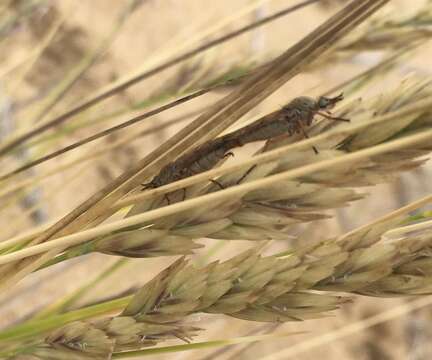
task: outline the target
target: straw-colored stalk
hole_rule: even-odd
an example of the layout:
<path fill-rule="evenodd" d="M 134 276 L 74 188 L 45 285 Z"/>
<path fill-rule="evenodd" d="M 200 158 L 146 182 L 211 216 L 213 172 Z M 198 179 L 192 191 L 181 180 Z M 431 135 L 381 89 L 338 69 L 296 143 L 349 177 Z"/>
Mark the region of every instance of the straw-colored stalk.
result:
<path fill-rule="evenodd" d="M 428 40 L 432 33 L 430 26 L 432 25 L 432 2 L 427 0 L 422 7 L 414 13 L 406 12 L 408 13 L 401 12 L 398 6 L 389 7 L 387 11 L 381 12 L 370 19 L 368 24 L 362 26 L 348 38 L 342 40 L 340 45 L 338 45 L 339 50 L 365 50 L 389 48 L 398 48 L 407 44 L 411 44 L 420 40 Z"/>

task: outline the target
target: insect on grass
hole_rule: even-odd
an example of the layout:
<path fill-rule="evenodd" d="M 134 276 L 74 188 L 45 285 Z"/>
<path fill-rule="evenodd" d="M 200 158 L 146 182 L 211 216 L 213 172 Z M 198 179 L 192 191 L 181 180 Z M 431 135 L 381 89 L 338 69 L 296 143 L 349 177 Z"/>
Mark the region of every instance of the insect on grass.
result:
<path fill-rule="evenodd" d="M 317 99 L 304 96 L 295 98 L 280 110 L 256 121 L 231 133 L 207 142 L 191 150 L 165 166 L 149 183 L 143 184 L 144 189 L 151 188 L 156 188 L 200 173 L 211 169 L 224 158 L 233 154 L 230 150 L 252 142 L 268 140 L 281 136 L 291 136 L 297 133 L 302 134 L 305 138 L 309 138 L 306 130 L 312 123 L 316 114 L 330 120 L 349 122 L 349 119 L 331 116 L 331 109 L 339 102 L 343 100 L 343 93 L 333 98 L 321 96 Z M 247 171 L 238 182 L 242 181 L 254 167 Z M 313 146 L 314 152 L 318 154 L 318 150 Z M 222 187 L 218 182 L 212 181 Z"/>

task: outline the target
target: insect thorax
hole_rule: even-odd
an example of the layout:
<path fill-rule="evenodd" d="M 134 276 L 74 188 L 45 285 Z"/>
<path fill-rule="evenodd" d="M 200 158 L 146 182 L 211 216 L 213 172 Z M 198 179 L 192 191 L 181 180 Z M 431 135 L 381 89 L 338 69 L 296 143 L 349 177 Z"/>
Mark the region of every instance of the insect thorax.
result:
<path fill-rule="evenodd" d="M 286 108 L 297 109 L 301 111 L 311 111 L 313 112 L 318 110 L 318 106 L 316 100 L 313 98 L 305 96 L 301 96 L 294 99 L 289 103 L 286 106 Z"/>

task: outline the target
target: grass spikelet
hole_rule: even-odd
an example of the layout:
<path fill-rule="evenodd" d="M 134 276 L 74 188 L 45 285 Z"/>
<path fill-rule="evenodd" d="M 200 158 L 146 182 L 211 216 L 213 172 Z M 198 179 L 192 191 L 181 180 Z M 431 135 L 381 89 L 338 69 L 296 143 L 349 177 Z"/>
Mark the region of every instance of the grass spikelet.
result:
<path fill-rule="evenodd" d="M 394 226 L 394 217 L 380 224 L 375 230 L 373 241 L 367 240 L 364 245 L 356 240 L 362 233 L 361 229 L 352 233 L 349 241 L 345 236 L 308 245 L 294 250 L 288 255 L 261 257 L 259 248 L 244 252 L 223 263 L 213 263 L 202 269 L 197 269 L 182 258 L 175 262 L 149 282 L 135 295 L 120 315 L 91 322 L 75 322 L 53 332 L 45 341 L 52 346 L 70 348 L 74 346 L 86 354 L 86 349 L 79 345 L 85 335 L 97 342 L 102 352 L 110 343 L 114 344 L 114 352 L 150 346 L 170 338 L 179 338 L 188 341 L 198 329 L 187 324 L 187 315 L 198 312 L 221 313 L 234 317 L 253 321 L 276 322 L 315 319 L 338 307 L 350 299 L 326 292 L 334 291 L 383 297 L 402 296 L 417 294 L 427 294 L 431 292 L 431 254 L 428 250 L 432 242 L 432 229 L 427 227 L 390 242 L 385 239 L 385 233 Z"/>
<path fill-rule="evenodd" d="M 108 254 L 132 257 L 150 257 L 155 256 L 184 255 L 191 254 L 194 250 L 203 246 L 193 242 L 190 237 L 171 235 L 164 231 L 142 229 L 114 235 L 100 241 L 96 241 L 94 245 L 94 251 Z"/>

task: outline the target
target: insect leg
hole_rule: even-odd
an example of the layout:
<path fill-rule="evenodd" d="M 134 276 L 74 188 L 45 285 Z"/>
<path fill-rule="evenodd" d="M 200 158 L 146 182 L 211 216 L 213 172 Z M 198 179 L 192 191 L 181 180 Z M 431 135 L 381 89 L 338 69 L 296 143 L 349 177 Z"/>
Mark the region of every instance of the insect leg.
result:
<path fill-rule="evenodd" d="M 317 114 L 323 116 L 325 118 L 333 120 L 346 122 L 350 122 L 350 119 L 349 119 L 338 117 L 331 116 L 320 112 L 317 112 Z"/>
<path fill-rule="evenodd" d="M 222 188 L 222 190 L 226 188 L 221 184 L 221 183 L 216 180 L 212 179 L 209 180 L 209 181 L 216 185 L 220 187 L 221 190 Z"/>
<path fill-rule="evenodd" d="M 212 179 L 209 180 L 209 181 L 215 184 L 221 189 L 225 189 L 225 188 L 221 183 L 216 180 Z M 224 158 L 231 156 L 234 157 L 234 153 L 232 152 L 228 152 L 224 154 L 223 157 Z"/>
<path fill-rule="evenodd" d="M 302 133 L 305 138 L 309 139 L 309 137 L 301 122 L 299 120 L 297 123 Z M 314 146 L 312 146 L 313 150 L 314 150 L 315 154 L 319 154 L 319 153 L 316 147 Z"/>

